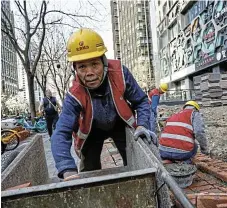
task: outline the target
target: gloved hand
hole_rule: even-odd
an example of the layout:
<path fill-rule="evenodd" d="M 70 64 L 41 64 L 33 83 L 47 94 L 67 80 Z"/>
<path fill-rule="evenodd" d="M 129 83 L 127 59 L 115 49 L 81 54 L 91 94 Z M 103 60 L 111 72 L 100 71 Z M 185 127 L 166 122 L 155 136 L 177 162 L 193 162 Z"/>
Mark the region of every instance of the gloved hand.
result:
<path fill-rule="evenodd" d="M 80 176 L 79 176 L 77 171 L 68 171 L 63 174 L 64 181 L 67 181 L 80 178 Z"/>
<path fill-rule="evenodd" d="M 145 138 L 148 142 L 150 145 L 151 141 L 157 146 L 157 137 L 155 133 L 149 130 L 142 126 L 138 126 L 135 131 L 134 134 L 134 138 L 136 142 L 140 136 L 143 140 Z"/>

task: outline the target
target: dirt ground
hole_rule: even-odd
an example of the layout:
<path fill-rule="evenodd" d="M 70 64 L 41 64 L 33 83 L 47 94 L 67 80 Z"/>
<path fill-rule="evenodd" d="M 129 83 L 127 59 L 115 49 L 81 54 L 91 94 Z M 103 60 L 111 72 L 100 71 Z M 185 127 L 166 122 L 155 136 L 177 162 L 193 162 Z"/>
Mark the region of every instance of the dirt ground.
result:
<path fill-rule="evenodd" d="M 206 132 L 211 153 L 211 157 L 215 158 L 220 159 L 227 162 L 227 106 L 221 106 L 219 107 L 207 107 L 201 108 L 201 112 L 203 116 L 206 128 Z M 181 106 L 166 106 L 162 105 L 160 106 L 159 107 L 159 113 L 164 115 L 162 116 L 167 117 L 169 116 L 175 112 L 177 112 L 183 107 Z"/>

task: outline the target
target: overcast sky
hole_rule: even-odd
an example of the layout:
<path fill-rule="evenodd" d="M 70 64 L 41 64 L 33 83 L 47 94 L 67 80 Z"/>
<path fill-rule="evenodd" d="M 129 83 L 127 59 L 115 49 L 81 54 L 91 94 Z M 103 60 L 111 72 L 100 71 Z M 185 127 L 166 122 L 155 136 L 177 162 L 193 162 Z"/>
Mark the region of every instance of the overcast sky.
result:
<path fill-rule="evenodd" d="M 84 15 L 88 15 L 93 17 L 93 18 L 99 20 L 97 21 L 93 21 L 91 24 L 90 21 L 86 21 L 85 19 L 80 18 L 80 22 L 87 27 L 89 27 L 96 30 L 102 37 L 108 50 L 106 54 L 108 58 L 113 59 L 114 57 L 113 45 L 113 41 L 112 28 L 111 19 L 110 0 L 49 0 L 48 10 L 52 9 L 56 9 L 56 10 L 60 9 L 65 12 L 74 13 L 76 12 Z M 11 9 L 13 9 L 15 14 L 15 18 L 16 22 L 18 20 L 20 25 L 22 23 L 21 22 L 16 14 L 18 14 L 15 10 L 15 8 L 14 1 L 11 0 Z M 41 2 L 40 0 L 31 0 L 27 2 L 29 2 L 32 8 L 35 8 L 34 4 L 35 5 L 39 6 Z M 71 20 L 65 19 L 67 23 Z M 65 30 L 66 34 L 70 32 Z M 70 27 L 69 30 L 73 30 Z M 23 4 L 23 1 L 20 2 Z"/>

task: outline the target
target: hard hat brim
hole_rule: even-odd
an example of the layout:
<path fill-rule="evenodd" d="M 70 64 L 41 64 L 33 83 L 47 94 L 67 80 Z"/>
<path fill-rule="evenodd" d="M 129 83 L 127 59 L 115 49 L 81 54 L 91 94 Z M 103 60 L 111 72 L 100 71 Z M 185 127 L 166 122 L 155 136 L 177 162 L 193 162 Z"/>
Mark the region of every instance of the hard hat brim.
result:
<path fill-rule="evenodd" d="M 92 52 L 79 55 L 71 56 L 73 57 L 68 57 L 68 61 L 71 62 L 75 62 L 82 61 L 94 58 L 101 57 L 107 50 L 106 48 L 105 50 Z"/>
<path fill-rule="evenodd" d="M 165 93 L 167 90 L 165 90 L 160 87 L 161 91 Z"/>

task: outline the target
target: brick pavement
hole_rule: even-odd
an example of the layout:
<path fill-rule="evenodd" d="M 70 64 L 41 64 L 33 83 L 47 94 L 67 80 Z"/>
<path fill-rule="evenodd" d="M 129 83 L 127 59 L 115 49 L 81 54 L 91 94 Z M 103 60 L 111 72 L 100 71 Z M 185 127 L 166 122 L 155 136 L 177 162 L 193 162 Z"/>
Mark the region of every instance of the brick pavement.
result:
<path fill-rule="evenodd" d="M 117 150 L 114 146 L 112 140 L 108 139 L 109 140 L 106 140 L 103 146 L 103 148 L 101 156 L 102 169 L 111 168 L 121 166 L 123 166 L 123 162 L 121 157 Z M 44 134 L 43 135 L 43 139 L 45 151 L 46 158 L 48 169 L 50 179 L 51 178 L 53 178 L 57 176 L 57 169 L 55 168 L 55 164 L 51 150 L 51 146 L 48 134 L 46 133 Z M 72 145 L 71 153 L 75 160 L 78 161 L 78 157 L 76 155 Z"/>
<path fill-rule="evenodd" d="M 227 208 L 226 203 L 227 205 L 227 188 L 226 171 L 224 171 L 227 163 L 220 160 L 214 159 L 202 154 L 197 154 L 194 161 L 198 168 L 197 172 L 192 185 L 185 189 L 184 190 L 190 200 L 196 208 L 210 208 L 223 207 Z M 179 208 L 183 207 L 176 201 L 176 206 Z"/>

